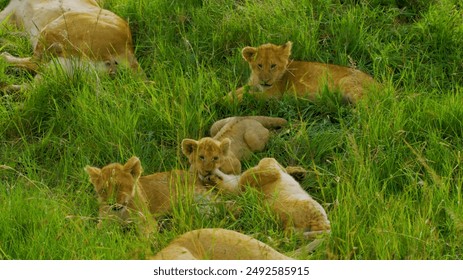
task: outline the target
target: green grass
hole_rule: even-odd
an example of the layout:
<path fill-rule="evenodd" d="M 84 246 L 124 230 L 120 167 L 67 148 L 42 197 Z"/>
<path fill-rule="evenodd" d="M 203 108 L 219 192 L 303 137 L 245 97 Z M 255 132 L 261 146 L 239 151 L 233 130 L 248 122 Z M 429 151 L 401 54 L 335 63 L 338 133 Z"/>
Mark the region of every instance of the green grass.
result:
<path fill-rule="evenodd" d="M 332 233 L 314 254 L 301 257 L 314 259 L 463 259 L 462 233 L 463 137 L 463 48 L 463 4 L 460 0 L 422 1 L 365 0 L 357 1 L 280 1 L 214 1 L 106 0 L 103 5 L 129 20 L 136 45 L 136 54 L 149 79 L 149 84 L 125 71 L 113 79 L 80 72 L 71 78 L 48 70 L 42 83 L 34 83 L 30 74 L 10 67 L 0 60 L 0 84 L 27 83 L 30 89 L 18 94 L 1 94 L 0 110 L 0 259 L 140 259 L 156 253 L 178 234 L 201 227 L 220 227 L 234 229 L 253 236 L 282 252 L 290 252 L 308 242 L 296 234 L 284 234 L 278 221 L 256 193 L 249 191 L 235 199 L 243 214 L 236 218 L 221 204 L 207 208 L 192 200 L 181 202 L 172 214 L 159 219 L 163 229 L 153 239 L 140 238 L 136 232 L 112 224 L 96 229 L 98 207 L 95 193 L 83 168 L 87 165 L 102 166 L 112 162 L 125 162 L 132 154 L 140 157 L 146 174 L 179 168 L 188 169 L 187 161 L 180 151 L 181 139 L 206 137 L 211 124 L 216 120 L 233 115 L 267 115 L 285 117 L 291 124 L 272 138 L 266 150 L 243 162 L 244 167 L 254 166 L 262 157 L 274 157 L 284 165 L 302 165 L 310 171 L 302 186 L 315 198 L 325 206 L 332 224 Z M 246 82 L 249 71 L 239 52 L 246 45 L 256 46 L 267 42 L 282 43 L 293 40 L 293 58 L 354 66 L 372 75 L 385 86 L 382 90 L 372 93 L 355 107 L 339 105 L 335 94 L 327 92 L 325 97 L 314 103 L 288 98 L 280 102 L 245 101 L 242 105 L 224 104 L 221 98 L 228 92 Z M 27 39 L 11 26 L 0 27 L 0 50 L 23 56 L 32 54 Z M 0 1 L 1 8 L 9 1 Z"/>

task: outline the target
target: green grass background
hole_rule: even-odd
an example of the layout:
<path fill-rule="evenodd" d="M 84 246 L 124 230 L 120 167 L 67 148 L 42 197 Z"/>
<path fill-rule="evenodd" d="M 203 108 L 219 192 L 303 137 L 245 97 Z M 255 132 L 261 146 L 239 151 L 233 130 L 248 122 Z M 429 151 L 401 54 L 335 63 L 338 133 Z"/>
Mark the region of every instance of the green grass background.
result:
<path fill-rule="evenodd" d="M 207 135 L 210 126 L 215 120 L 234 115 L 267 115 L 283 117 L 290 121 L 288 128 L 273 136 L 266 150 L 243 163 L 244 167 L 254 166 L 262 157 L 274 157 L 284 165 L 302 165 L 310 171 L 302 186 L 325 207 L 332 224 L 332 233 L 315 253 L 299 256 L 308 259 L 459 259 L 463 257 L 462 155 L 463 113 L 463 2 L 459 0 L 265 0 L 192 0 L 184 1 L 140 0 L 136 1 L 106 0 L 103 5 L 129 21 L 136 47 L 136 54 L 149 79 L 150 83 L 123 71 L 114 80 L 81 71 L 72 77 L 45 72 L 43 83 L 34 84 L 29 73 L 10 67 L 0 60 L 0 82 L 4 84 L 28 84 L 31 88 L 19 94 L 2 94 L 0 106 L 0 259 L 142 259 L 157 252 L 176 236 L 191 229 L 206 227 L 222 227 L 237 230 L 255 237 L 282 252 L 291 251 L 309 242 L 298 235 L 284 234 L 279 223 L 252 190 L 234 199 L 245 210 L 238 220 L 220 206 L 205 216 L 197 204 L 184 203 L 178 206 L 172 215 L 160 218 L 164 230 L 151 239 L 140 238 L 134 231 L 125 231 L 115 224 L 96 229 L 98 207 L 95 193 L 83 169 L 85 165 L 102 166 L 112 162 L 125 162 L 132 154 L 140 157 L 146 174 L 179 168 L 186 169 L 189 165 L 179 149 L 182 138 L 199 138 Z M 384 85 L 382 90 L 373 92 L 355 107 L 339 105 L 335 93 L 324 92 L 324 97 L 314 103 L 289 98 L 279 102 L 245 102 L 241 105 L 223 103 L 221 98 L 228 92 L 246 82 L 250 70 L 239 54 L 242 48 L 270 42 L 279 44 L 293 40 L 293 59 L 355 66 L 373 76 Z M 25 34 L 9 25 L 0 28 L 0 50 L 24 57 L 32 53 Z M 8 1 L 0 0 L 0 7 L 5 7 Z"/>

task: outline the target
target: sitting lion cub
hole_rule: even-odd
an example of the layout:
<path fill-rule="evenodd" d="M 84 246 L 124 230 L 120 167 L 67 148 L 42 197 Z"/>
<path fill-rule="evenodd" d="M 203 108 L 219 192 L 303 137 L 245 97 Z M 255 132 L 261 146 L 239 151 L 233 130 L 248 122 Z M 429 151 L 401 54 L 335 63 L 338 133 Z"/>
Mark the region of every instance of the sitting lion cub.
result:
<path fill-rule="evenodd" d="M 184 139 L 181 144 L 183 154 L 188 158 L 190 165 L 190 171 L 194 172 L 202 182 L 206 176 L 210 176 L 215 169 L 224 169 L 228 171 L 232 171 L 236 168 L 241 166 L 239 161 L 235 156 L 231 154 L 232 152 L 230 148 L 231 142 L 229 138 L 225 138 L 220 141 L 209 137 L 204 137 L 197 141 L 192 139 Z"/>
<path fill-rule="evenodd" d="M 90 178 L 90 181 L 94 186 L 98 196 L 100 225 L 102 218 L 112 217 L 121 220 L 126 223 L 130 223 L 135 216 L 140 216 L 145 217 L 145 220 L 149 220 L 149 216 L 153 216 L 153 220 L 156 214 L 162 214 L 170 211 L 175 200 L 180 196 L 188 192 L 198 194 L 203 194 L 206 190 L 202 184 L 196 181 L 194 174 L 187 171 L 177 170 L 166 172 L 155 173 L 150 175 L 140 176 L 143 170 L 140 161 L 137 157 L 132 157 L 124 165 L 117 163 L 113 163 L 101 168 L 86 166 L 85 169 Z"/>
<path fill-rule="evenodd" d="M 250 94 L 264 98 L 281 98 L 285 92 L 292 93 L 299 97 L 305 97 L 314 101 L 324 86 L 328 86 L 328 90 L 339 90 L 342 94 L 344 100 L 351 103 L 356 103 L 362 96 L 368 88 L 377 84 L 372 77 L 365 73 L 355 69 L 347 67 L 323 63 L 299 61 L 294 61 L 290 59 L 292 42 L 288 42 L 280 46 L 268 43 L 257 47 L 246 47 L 242 49 L 242 56 L 250 65 L 251 73 L 248 84 Z M 246 90 L 246 87 L 242 87 L 229 93 L 229 97 L 241 100 Z"/>
<path fill-rule="evenodd" d="M 286 125 L 287 121 L 281 118 L 258 116 L 248 116 L 246 117 L 231 117 L 220 120 L 214 123 L 209 131 L 212 137 L 204 137 L 197 141 L 192 139 L 184 139 L 182 142 L 182 151 L 189 159 L 191 169 L 197 172 L 201 178 L 210 175 L 213 170 L 218 168 L 227 174 L 241 174 L 241 160 L 247 158 L 255 151 L 262 151 L 269 140 L 269 128 L 279 128 Z"/>
<path fill-rule="evenodd" d="M 304 235 L 311 237 L 324 232 L 329 232 L 331 227 L 324 208 L 308 194 L 292 176 L 288 174 L 274 158 L 265 158 L 260 161 L 258 165 L 249 169 L 238 176 L 225 174 L 219 170 L 215 170 L 213 175 L 209 176 L 205 181 L 209 181 L 220 189 L 224 189 L 231 193 L 238 193 L 242 191 L 246 185 L 257 189 L 263 193 L 265 201 L 269 204 L 271 208 L 281 219 L 286 229 L 296 229 L 304 232 Z"/>
<path fill-rule="evenodd" d="M 214 229 L 209 228 L 190 231 L 173 240 L 170 244 L 150 259 L 159 260 L 290 260 L 290 258 L 278 252 L 269 246 L 249 236 L 239 233 L 235 231 L 218 228 Z"/>

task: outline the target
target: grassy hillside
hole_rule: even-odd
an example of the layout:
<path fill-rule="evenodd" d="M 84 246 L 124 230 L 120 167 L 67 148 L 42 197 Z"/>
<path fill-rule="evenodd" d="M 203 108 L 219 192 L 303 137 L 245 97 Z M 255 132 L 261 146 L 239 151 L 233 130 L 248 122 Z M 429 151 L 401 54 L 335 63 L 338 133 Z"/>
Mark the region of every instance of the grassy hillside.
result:
<path fill-rule="evenodd" d="M 57 73 L 44 73 L 44 81 L 35 85 L 29 73 L 10 67 L 0 60 L 0 84 L 27 83 L 30 89 L 17 94 L 0 93 L 0 259 L 139 259 L 155 253 L 177 235 L 200 227 L 222 227 L 236 230 L 253 236 L 282 252 L 289 252 L 308 242 L 299 235 L 284 235 L 279 223 L 252 191 L 235 199 L 245 212 L 236 220 L 222 206 L 214 207 L 208 215 L 202 214 L 200 205 L 184 203 L 178 206 L 171 216 L 160 218 L 164 230 L 152 240 L 141 239 L 132 231 L 125 232 L 115 224 L 97 230 L 96 223 L 98 207 L 94 190 L 83 169 L 84 165 L 102 166 L 112 162 L 124 162 L 134 154 L 141 159 L 146 174 L 179 168 L 186 169 L 188 164 L 180 149 L 181 139 L 207 136 L 210 125 L 216 120 L 233 115 L 269 115 L 287 118 L 290 127 L 273 136 L 266 150 L 243 163 L 244 167 L 254 166 L 262 157 L 274 157 L 284 165 L 302 165 L 310 171 L 302 186 L 325 207 L 332 224 L 332 233 L 315 253 L 298 257 L 310 259 L 462 259 L 463 209 L 462 205 L 463 117 L 463 2 L 459 0 L 428 1 L 424 0 L 296 0 L 239 1 L 231 0 L 197 0 L 181 1 L 141 0 L 137 1 L 107 0 L 102 5 L 128 20 L 133 33 L 137 56 L 150 81 L 149 83 L 124 71 L 114 79 L 83 72 L 70 77 Z M 222 96 L 246 82 L 250 70 L 239 54 L 242 47 L 270 42 L 280 44 L 293 40 L 293 59 L 354 66 L 370 74 L 384 85 L 381 91 L 373 92 L 355 107 L 340 105 L 334 93 L 325 92 L 325 97 L 314 103 L 288 98 L 280 102 L 245 102 L 241 105 L 223 103 Z M 23 56 L 32 54 L 27 38 L 11 26 L 0 27 L 0 50 Z M 8 1 L 1 0 L 0 7 L 4 7 Z"/>

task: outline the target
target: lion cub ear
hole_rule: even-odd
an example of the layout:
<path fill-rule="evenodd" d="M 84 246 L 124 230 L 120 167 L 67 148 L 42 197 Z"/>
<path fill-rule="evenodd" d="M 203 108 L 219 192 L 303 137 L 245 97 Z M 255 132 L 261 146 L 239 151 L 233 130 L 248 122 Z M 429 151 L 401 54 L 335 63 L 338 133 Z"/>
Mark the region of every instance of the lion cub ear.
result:
<path fill-rule="evenodd" d="M 257 48 L 248 46 L 242 49 L 242 56 L 246 61 L 251 62 L 255 59 L 255 55 L 257 54 Z"/>
<path fill-rule="evenodd" d="M 84 169 L 86 169 L 85 170 L 89 176 L 90 181 L 93 185 L 97 185 L 97 183 L 99 179 L 101 176 L 101 169 L 100 169 L 96 167 L 92 167 L 87 165 Z"/>
<path fill-rule="evenodd" d="M 128 172 L 136 179 L 138 179 L 143 171 L 143 169 L 141 165 L 141 163 L 138 157 L 133 156 L 125 163 L 123 169 Z"/>
<path fill-rule="evenodd" d="M 284 55 L 289 57 L 291 55 L 292 43 L 293 42 L 289 41 L 284 44 L 280 46 L 280 48 L 283 52 L 283 56 Z"/>
<path fill-rule="evenodd" d="M 183 154 L 188 157 L 192 153 L 196 150 L 197 150 L 198 145 L 198 141 L 191 139 L 183 139 L 181 145 Z"/>
<path fill-rule="evenodd" d="M 229 138 L 224 138 L 220 143 L 220 148 L 223 154 L 226 155 L 227 155 L 230 149 L 231 141 Z"/>

